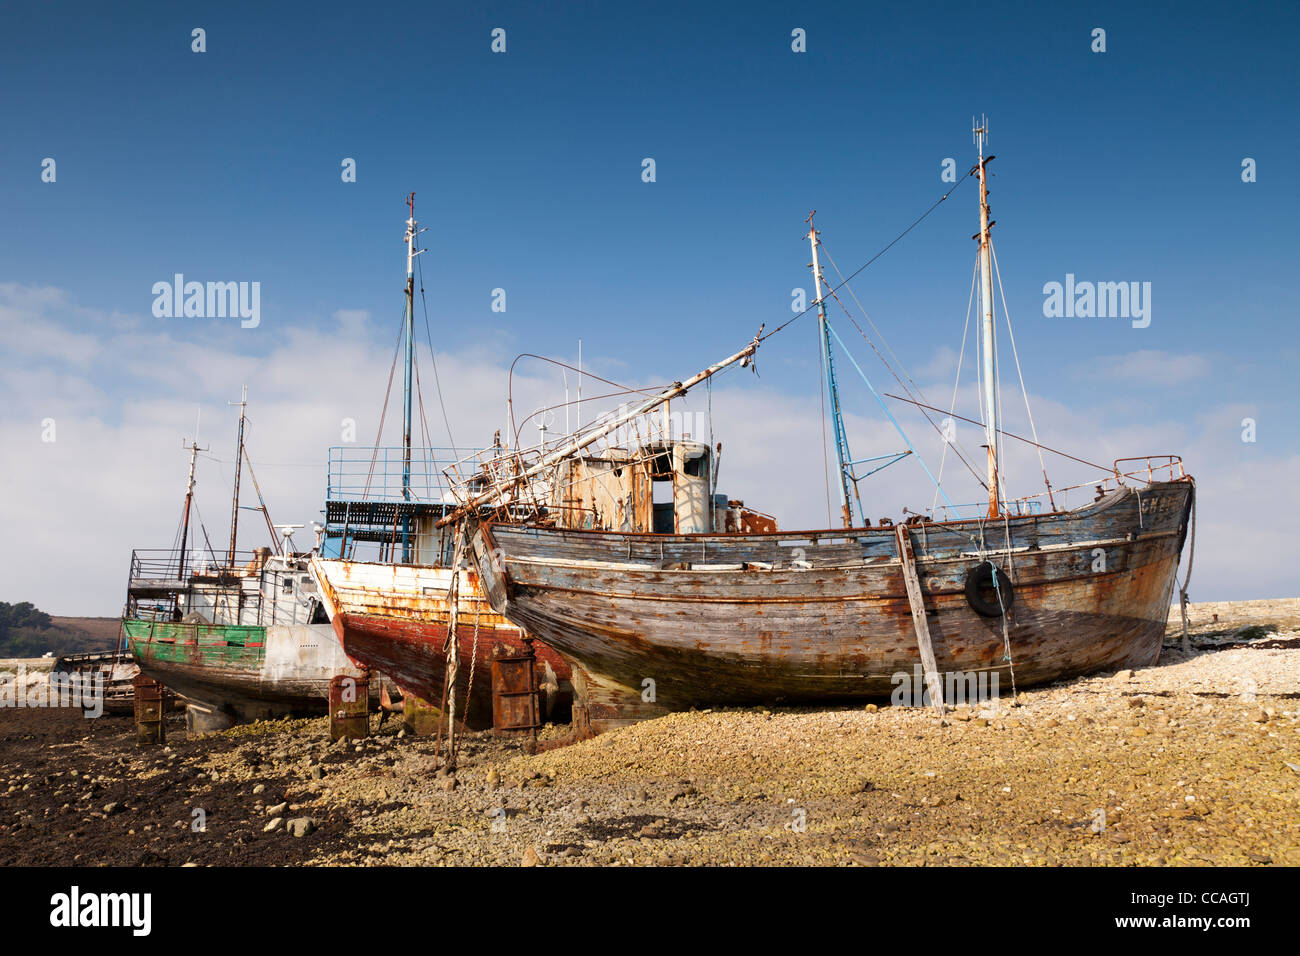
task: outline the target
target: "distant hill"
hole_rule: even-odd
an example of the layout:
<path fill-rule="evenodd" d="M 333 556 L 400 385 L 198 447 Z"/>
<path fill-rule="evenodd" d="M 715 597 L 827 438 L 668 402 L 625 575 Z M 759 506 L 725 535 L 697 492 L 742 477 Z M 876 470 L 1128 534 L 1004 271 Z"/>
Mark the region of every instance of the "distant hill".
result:
<path fill-rule="evenodd" d="M 0 601 L 0 658 L 42 657 L 46 652 L 53 652 L 56 656 L 93 651 L 112 650 L 116 646 L 119 630 L 119 620 L 111 618 L 54 617 L 36 608 L 29 602 L 20 602 L 16 604 Z"/>

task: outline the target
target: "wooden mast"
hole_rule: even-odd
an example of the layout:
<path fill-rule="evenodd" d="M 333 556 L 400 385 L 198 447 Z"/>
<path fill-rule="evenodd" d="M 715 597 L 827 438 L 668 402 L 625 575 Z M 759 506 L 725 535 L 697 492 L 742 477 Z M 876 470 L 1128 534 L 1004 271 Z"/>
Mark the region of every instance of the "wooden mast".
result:
<path fill-rule="evenodd" d="M 984 157 L 983 147 L 987 132 L 987 121 L 982 119 L 972 130 L 978 151 L 978 171 L 980 191 L 980 215 L 979 252 L 981 320 L 982 398 L 987 454 L 987 477 L 989 500 L 988 517 L 996 517 L 1000 514 L 998 474 L 998 436 L 997 371 L 995 353 L 995 334 L 993 310 L 990 228 L 986 166 L 994 157 Z"/>

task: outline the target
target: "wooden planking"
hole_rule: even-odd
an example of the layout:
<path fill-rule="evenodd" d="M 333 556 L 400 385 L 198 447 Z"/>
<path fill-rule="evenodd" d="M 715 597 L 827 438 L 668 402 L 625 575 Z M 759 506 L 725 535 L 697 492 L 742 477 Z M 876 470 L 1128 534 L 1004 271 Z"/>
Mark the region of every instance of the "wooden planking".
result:
<path fill-rule="evenodd" d="M 651 536 L 492 525 L 475 537 L 478 566 L 493 608 L 583 664 L 584 672 L 630 701 L 646 676 L 658 681 L 660 703 L 673 708 L 713 704 L 824 700 L 889 696 L 892 676 L 915 667 L 918 640 L 906 586 L 898 572 L 896 530 L 759 535 Z M 992 551 L 1009 533 L 1014 547 L 1034 537 L 1051 537 L 1057 547 L 1016 552 L 1012 560 L 1017 602 L 1009 627 L 1018 682 L 1027 685 L 1107 668 L 1150 664 L 1159 654 L 1191 493 L 1190 482 L 1174 482 L 1136 494 L 1128 490 L 1067 515 L 983 523 L 984 545 Z M 910 528 L 918 585 L 933 608 L 927 619 L 936 666 L 952 673 L 1006 672 L 1000 620 L 979 618 L 964 601 L 964 576 L 979 560 L 968 547 L 936 547 L 953 529 L 924 525 Z M 703 540 L 718 563 L 759 559 L 775 547 L 806 547 L 811 569 L 711 571 L 664 569 L 664 561 L 699 548 Z M 863 537 L 878 551 L 882 539 L 891 551 L 888 562 L 862 562 Z M 1091 569 L 1096 546 L 1107 556 L 1106 574 Z M 835 566 L 840 556 L 859 554 L 853 564 Z M 809 537 L 840 542 L 814 546 Z M 817 559 L 838 548 L 830 563 Z M 576 551 L 588 562 L 573 562 Z"/>
<path fill-rule="evenodd" d="M 617 561 L 652 566 L 763 562 L 788 570 L 795 559 L 815 567 L 857 567 L 874 560 L 893 562 L 897 555 L 894 527 L 818 532 L 790 532 L 773 535 L 646 535 L 493 525 L 492 535 L 511 537 L 511 557 L 592 561 Z M 1123 489 L 1098 502 L 1062 515 L 915 525 L 913 529 L 918 560 L 953 559 L 983 551 L 1004 552 L 1009 548 L 1021 552 L 1074 547 L 1084 541 L 1117 543 L 1140 538 L 1182 534 L 1190 483 L 1170 482 L 1144 490 Z M 610 546 L 611 535 L 619 541 L 617 555 Z"/>

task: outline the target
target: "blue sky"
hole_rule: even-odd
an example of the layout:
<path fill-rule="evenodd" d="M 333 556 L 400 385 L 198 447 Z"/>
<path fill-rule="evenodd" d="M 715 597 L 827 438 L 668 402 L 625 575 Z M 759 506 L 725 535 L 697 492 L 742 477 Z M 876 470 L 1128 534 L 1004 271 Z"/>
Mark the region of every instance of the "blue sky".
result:
<path fill-rule="evenodd" d="M 325 446 L 337 443 L 339 408 L 371 439 L 401 306 L 403 194 L 416 190 L 431 322 L 450 374 L 466 369 L 451 408 L 476 441 L 504 401 L 498 373 L 522 350 L 573 359 L 578 338 L 596 370 L 637 383 L 681 378 L 790 316 L 791 289 L 809 286 L 804 219 L 813 207 L 828 250 L 845 272 L 863 263 L 950 187 L 939 178 L 946 157 L 963 173 L 972 165 L 971 115 L 989 115 L 994 235 L 1011 316 L 1042 440 L 1106 462 L 1120 436 L 1140 443 L 1130 453 L 1180 451 L 1200 476 L 1210 541 L 1231 547 L 1233 525 L 1277 501 L 1281 512 L 1250 550 L 1284 563 L 1296 557 L 1297 520 L 1280 493 L 1296 471 L 1297 159 L 1297 9 L 1285 4 L 934 5 L 880 9 L 857 4 L 573 5 L 137 4 L 9 3 L 0 15 L 1 362 L 6 498 L 92 485 L 121 526 L 64 516 L 55 498 L 33 534 L 79 539 L 86 596 L 66 597 L 44 582 L 38 561 L 6 569 L 0 600 L 38 599 L 53 612 L 115 613 L 129 548 L 167 545 L 175 523 L 184 464 L 177 447 L 200 406 L 215 448 L 209 521 L 218 537 L 234 425 L 224 403 L 249 381 L 271 507 L 298 522 L 320 503 Z M 978 221 L 972 181 L 853 283 L 855 291 L 908 369 L 945 405 L 966 308 Z M 783 407 L 792 436 L 807 434 L 818 391 L 814 325 L 805 318 L 763 347 L 759 380 L 726 379 L 740 444 L 727 477 L 756 489 L 784 524 L 814 522 L 824 503 L 821 466 L 782 485 L 738 467 L 781 464 L 760 426 Z M 154 319 L 150 287 L 180 271 L 190 280 L 260 281 L 262 320 L 255 330 L 230 320 Z M 1081 280 L 1151 282 L 1152 321 L 1044 318 L 1042 285 L 1070 273 Z M 1202 599 L 1294 594 L 1294 572 L 1254 574 L 1227 555 L 1198 561 Z M 876 454 L 878 413 L 842 363 L 855 455 Z M 148 447 L 148 469 L 106 470 L 105 459 Z M 876 511 L 896 513 L 915 471 L 903 473 Z M 45 416 L 62 423 L 58 450 L 36 446 Z M 857 338 L 855 354 L 882 387 L 889 377 Z M 1240 441 L 1242 417 L 1258 420 L 1258 442 Z M 357 160 L 357 182 L 340 182 L 342 158 Z M 42 158 L 57 160 L 57 182 L 40 181 Z M 506 29 L 506 54 L 489 51 L 495 27 Z M 507 290 L 507 312 L 491 312 L 492 289 Z M 191 53 L 192 28 L 205 29 L 207 52 Z M 792 29 L 806 30 L 807 53 L 791 52 Z M 1242 183 L 1243 158 L 1256 160 L 1258 181 Z M 538 392 L 556 388 L 552 372 L 536 370 Z M 1095 27 L 1106 30 L 1106 53 L 1090 51 Z M 656 182 L 641 181 L 644 157 L 656 160 Z"/>

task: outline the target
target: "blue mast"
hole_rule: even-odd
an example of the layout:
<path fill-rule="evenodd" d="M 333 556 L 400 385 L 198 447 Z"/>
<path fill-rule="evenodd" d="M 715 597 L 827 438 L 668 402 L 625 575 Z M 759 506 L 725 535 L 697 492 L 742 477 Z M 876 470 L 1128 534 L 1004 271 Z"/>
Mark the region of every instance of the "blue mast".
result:
<path fill-rule="evenodd" d="M 822 364 L 828 390 L 832 423 L 837 452 L 841 508 L 844 527 L 853 528 L 852 514 L 849 502 L 851 486 L 861 517 L 861 504 L 853 471 L 853 462 L 850 452 L 843 420 L 833 356 L 829 334 L 818 254 L 818 233 L 813 223 L 814 209 L 806 220 L 810 227 L 809 238 L 812 251 L 812 267 L 815 285 L 822 353 Z"/>

